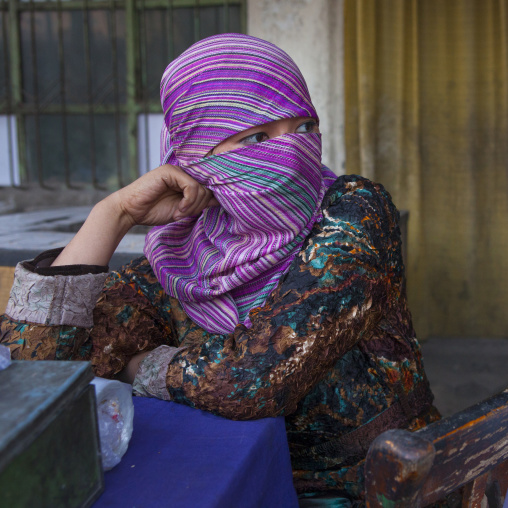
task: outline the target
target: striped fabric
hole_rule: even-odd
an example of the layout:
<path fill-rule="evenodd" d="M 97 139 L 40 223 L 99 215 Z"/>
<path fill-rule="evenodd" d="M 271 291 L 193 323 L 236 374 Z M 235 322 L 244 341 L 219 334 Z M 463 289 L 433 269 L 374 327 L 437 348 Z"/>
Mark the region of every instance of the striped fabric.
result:
<path fill-rule="evenodd" d="M 206 209 L 199 215 L 154 228 L 146 237 L 145 254 L 167 293 L 179 299 L 191 319 L 210 332 L 229 333 L 240 323 L 249 326 L 248 312 L 253 308 L 262 305 L 298 252 L 318 217 L 323 195 L 336 176 L 321 166 L 321 142 L 319 134 L 288 134 L 254 145 L 211 156 L 206 156 L 218 144 L 232 135 L 257 125 L 288 117 L 317 117 L 301 73 L 288 55 L 274 45 L 253 37 L 237 34 L 225 34 L 208 38 L 196 43 L 168 66 L 161 81 L 161 100 L 165 116 L 161 137 L 161 162 L 178 165 L 199 182 L 213 192 L 220 205 Z"/>

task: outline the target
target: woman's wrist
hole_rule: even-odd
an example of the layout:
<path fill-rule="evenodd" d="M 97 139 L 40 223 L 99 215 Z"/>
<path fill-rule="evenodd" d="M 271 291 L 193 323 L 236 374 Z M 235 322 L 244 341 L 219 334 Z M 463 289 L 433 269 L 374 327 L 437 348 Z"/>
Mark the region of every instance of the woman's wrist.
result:
<path fill-rule="evenodd" d="M 123 238 L 134 225 L 136 225 L 133 219 L 126 211 L 122 205 L 121 195 L 120 191 L 116 191 L 108 196 L 98 203 L 94 209 L 98 206 L 98 214 L 109 217 L 115 225 L 114 230 Z"/>
<path fill-rule="evenodd" d="M 129 229 L 134 225 L 132 219 L 123 209 L 118 192 L 115 192 L 95 205 L 85 222 L 76 235 L 51 265 L 56 266 L 79 264 L 107 266 L 116 248 Z"/>
<path fill-rule="evenodd" d="M 149 353 L 148 351 L 146 352 L 140 353 L 132 357 L 125 368 L 116 375 L 116 379 L 129 384 L 133 384 L 134 380 L 139 369 L 141 363 Z"/>

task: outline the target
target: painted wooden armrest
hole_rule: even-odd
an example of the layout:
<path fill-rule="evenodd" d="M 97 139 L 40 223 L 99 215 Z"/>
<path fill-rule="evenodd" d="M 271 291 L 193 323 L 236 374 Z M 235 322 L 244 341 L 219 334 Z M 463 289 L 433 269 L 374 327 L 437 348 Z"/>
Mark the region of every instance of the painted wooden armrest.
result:
<path fill-rule="evenodd" d="M 489 508 L 502 508 L 504 497 L 508 487 L 508 389 L 489 399 L 413 433 L 403 430 L 390 430 L 378 436 L 371 446 L 367 455 L 365 467 L 366 497 L 367 507 L 414 508 L 425 507 L 464 486 L 462 507 L 480 507 L 485 494 Z"/>

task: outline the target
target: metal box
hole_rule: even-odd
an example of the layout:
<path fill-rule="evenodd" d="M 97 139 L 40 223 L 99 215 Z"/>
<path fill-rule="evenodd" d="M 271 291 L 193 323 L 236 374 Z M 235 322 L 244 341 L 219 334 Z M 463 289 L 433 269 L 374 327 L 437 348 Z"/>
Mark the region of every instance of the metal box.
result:
<path fill-rule="evenodd" d="M 38 361 L 15 361 L 7 369 L 0 371 L 0 508 L 32 508 L 39 507 L 58 508 L 89 507 L 105 488 L 101 464 L 94 387 L 89 384 L 93 376 L 89 362 Z"/>

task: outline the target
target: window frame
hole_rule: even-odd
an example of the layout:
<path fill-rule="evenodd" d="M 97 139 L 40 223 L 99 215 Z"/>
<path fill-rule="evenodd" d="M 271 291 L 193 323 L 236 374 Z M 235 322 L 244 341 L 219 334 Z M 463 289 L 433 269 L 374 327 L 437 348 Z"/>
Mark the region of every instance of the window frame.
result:
<path fill-rule="evenodd" d="M 145 90 L 147 78 L 141 55 L 146 47 L 146 33 L 140 28 L 143 12 L 153 9 L 166 9 L 170 17 L 177 8 L 193 8 L 194 40 L 199 40 L 200 28 L 200 7 L 223 7 L 223 21 L 226 31 L 229 26 L 229 8 L 237 5 L 240 9 L 240 22 L 242 34 L 246 32 L 247 0 L 49 0 L 44 1 L 0 0 L 3 24 L 8 23 L 8 30 L 2 27 L 4 48 L 7 57 L 6 68 L 7 101 L 0 105 L 0 114 L 15 118 L 17 145 L 17 157 L 21 184 L 37 184 L 41 187 L 49 188 L 43 177 L 41 157 L 39 115 L 62 115 L 64 139 L 66 135 L 65 122 L 69 115 L 87 115 L 93 125 L 93 115 L 114 114 L 115 120 L 117 155 L 117 165 L 121 166 L 119 156 L 119 117 L 125 114 L 127 126 L 127 170 L 123 172 L 121 167 L 117 168 L 117 185 L 121 187 L 139 176 L 138 125 L 140 115 L 161 113 L 160 102 L 150 101 Z M 85 14 L 85 32 L 90 33 L 86 19 L 91 10 L 110 10 L 113 20 L 115 11 L 125 9 L 125 33 L 126 70 L 125 81 L 126 101 L 120 104 L 118 94 L 114 104 L 94 104 L 91 100 L 83 104 L 66 103 L 64 90 L 59 90 L 63 97 L 60 104 L 47 104 L 41 108 L 36 97 L 34 105 L 23 101 L 23 76 L 20 21 L 22 12 L 56 11 L 58 17 L 60 81 L 63 80 L 63 43 L 61 13 L 71 10 L 82 10 Z M 37 183 L 30 179 L 27 164 L 27 134 L 25 120 L 28 115 L 34 116 L 36 125 Z M 67 151 L 67 140 L 63 139 L 65 181 L 58 183 L 73 189 Z M 98 182 L 94 160 L 94 140 L 91 144 L 91 186 L 96 189 L 101 188 Z M 113 51 L 116 43 L 112 34 L 111 38 Z M 13 170 L 11 166 L 11 180 L 14 187 Z M 35 75 L 38 65 L 33 62 Z M 112 67 L 117 67 L 117 59 Z M 115 75 L 116 85 L 119 78 Z"/>

